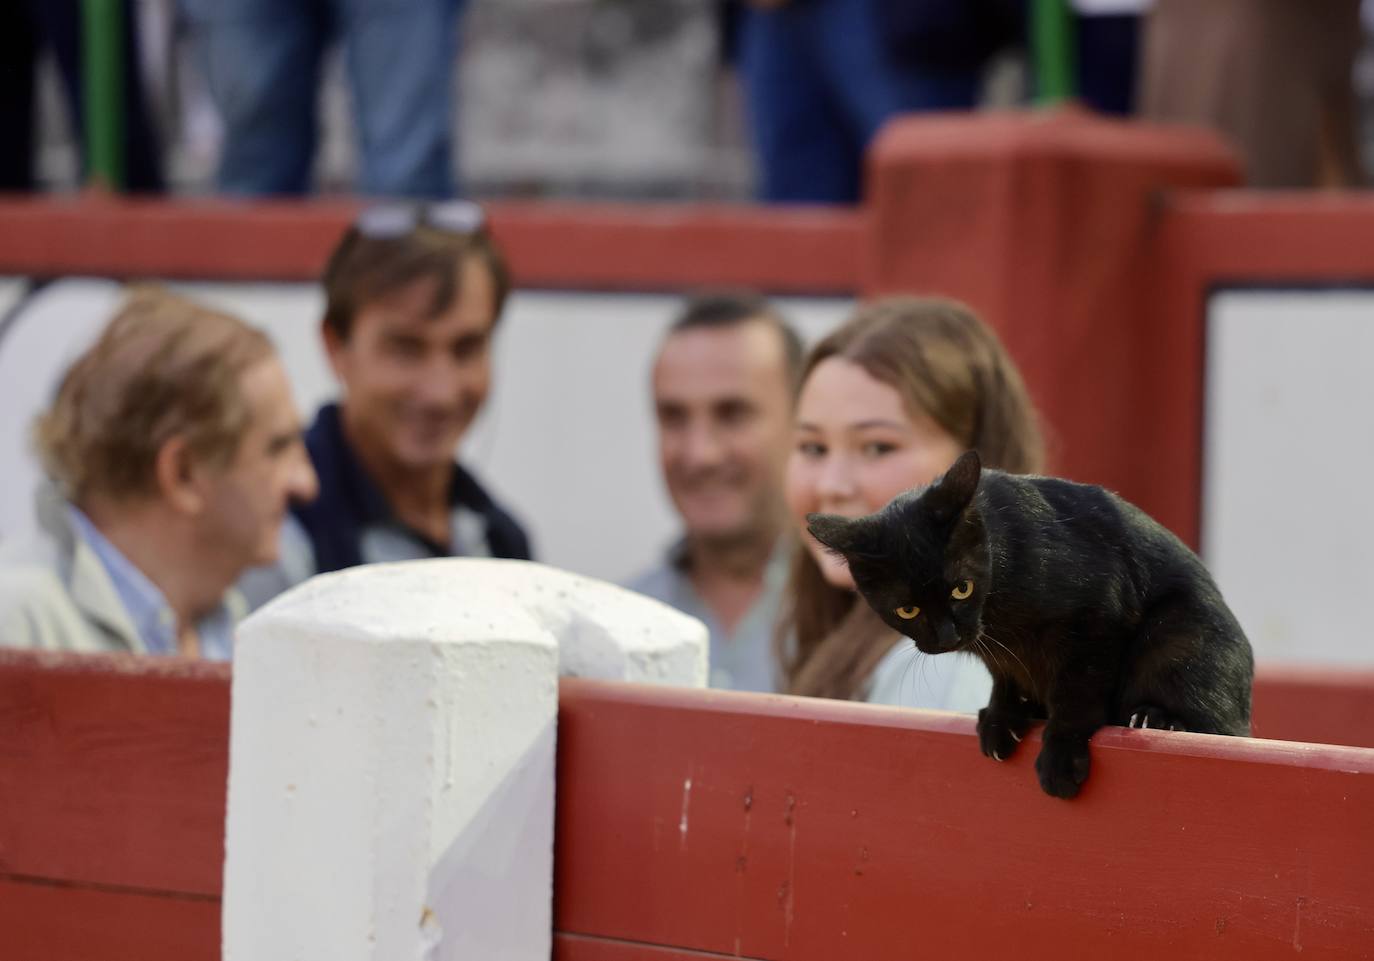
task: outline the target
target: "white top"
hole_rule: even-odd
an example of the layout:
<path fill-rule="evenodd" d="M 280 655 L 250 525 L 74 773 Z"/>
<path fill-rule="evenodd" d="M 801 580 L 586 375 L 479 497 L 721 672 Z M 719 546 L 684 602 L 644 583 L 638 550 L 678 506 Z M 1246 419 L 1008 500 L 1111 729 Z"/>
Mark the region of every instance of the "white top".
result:
<path fill-rule="evenodd" d="M 874 670 L 867 699 L 869 703 L 976 714 L 979 709 L 987 705 L 991 692 L 991 677 L 981 661 L 971 655 L 960 653 L 928 655 L 918 651 L 909 639 L 901 638 L 882 659 Z"/>

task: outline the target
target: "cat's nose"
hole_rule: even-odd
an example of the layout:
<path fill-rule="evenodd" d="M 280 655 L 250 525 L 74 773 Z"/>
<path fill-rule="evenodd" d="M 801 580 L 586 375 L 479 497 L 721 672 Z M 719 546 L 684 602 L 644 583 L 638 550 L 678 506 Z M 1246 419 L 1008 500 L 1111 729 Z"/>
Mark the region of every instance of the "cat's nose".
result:
<path fill-rule="evenodd" d="M 960 640 L 957 631 L 952 624 L 945 623 L 939 626 L 937 630 L 937 638 L 941 652 L 953 650 L 959 646 Z"/>

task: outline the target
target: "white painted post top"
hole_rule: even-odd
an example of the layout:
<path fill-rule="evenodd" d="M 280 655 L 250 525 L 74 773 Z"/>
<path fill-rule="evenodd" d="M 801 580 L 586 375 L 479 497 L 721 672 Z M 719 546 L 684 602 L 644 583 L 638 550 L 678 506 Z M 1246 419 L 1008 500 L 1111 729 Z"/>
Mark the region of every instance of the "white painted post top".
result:
<path fill-rule="evenodd" d="M 223 928 L 225 961 L 376 961 L 474 958 L 546 961 L 550 952 L 555 732 L 558 674 L 703 687 L 707 674 L 707 631 L 699 621 L 628 590 L 529 562 L 469 559 L 443 559 L 361 567 L 314 578 L 270 603 L 239 626 L 235 647 Z"/>
<path fill-rule="evenodd" d="M 457 633 L 450 638 L 479 644 L 483 637 L 524 637 L 533 642 L 557 643 L 560 675 L 701 687 L 707 683 L 708 632 L 702 622 L 660 602 L 612 584 L 527 561 L 491 559 L 449 558 L 365 566 L 316 577 L 272 601 L 240 627 L 240 635 L 251 633 L 258 617 L 328 624 L 333 629 L 374 632 L 378 640 L 406 633 L 408 625 L 430 631 L 436 623 L 452 624 Z M 393 603 L 392 592 L 402 587 L 407 600 L 402 610 Z"/>

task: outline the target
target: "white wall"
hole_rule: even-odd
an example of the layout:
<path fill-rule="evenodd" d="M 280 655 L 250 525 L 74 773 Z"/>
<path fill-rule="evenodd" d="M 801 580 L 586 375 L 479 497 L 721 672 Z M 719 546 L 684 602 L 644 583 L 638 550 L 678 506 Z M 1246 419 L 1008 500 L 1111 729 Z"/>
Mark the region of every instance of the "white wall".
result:
<path fill-rule="evenodd" d="M 1203 544 L 1203 554 L 1260 658 L 1353 664 L 1374 662 L 1369 605 L 1374 595 L 1374 290 L 1278 291 L 1228 291 L 1213 296 L 1209 305 Z"/>
<path fill-rule="evenodd" d="M 539 561 L 611 581 L 623 581 L 651 562 L 676 533 L 676 522 L 658 471 L 648 374 L 654 349 L 681 302 L 676 296 L 521 292 L 512 298 L 497 337 L 493 394 L 482 418 L 464 445 L 463 459 L 525 523 L 533 537 Z M 49 286 L 33 296 L 0 344 L 0 539 L 29 525 L 31 492 L 40 475 L 26 444 L 28 425 L 46 402 L 66 365 L 91 341 L 119 299 L 119 288 L 106 280 L 69 279 Z M 193 296 L 235 312 L 269 330 L 283 355 L 303 411 L 311 411 L 335 391 L 319 345 L 317 322 L 323 302 L 314 284 L 178 284 Z M 840 321 L 850 306 L 845 300 L 782 300 L 780 304 L 806 338 L 813 338 Z"/>

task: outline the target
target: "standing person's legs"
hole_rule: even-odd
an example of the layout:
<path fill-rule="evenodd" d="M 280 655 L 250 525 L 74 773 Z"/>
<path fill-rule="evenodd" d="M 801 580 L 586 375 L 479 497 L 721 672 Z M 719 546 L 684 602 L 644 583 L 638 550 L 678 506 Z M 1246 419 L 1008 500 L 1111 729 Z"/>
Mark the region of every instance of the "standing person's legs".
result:
<path fill-rule="evenodd" d="M 7 145 L 0 153 L 0 191 L 28 191 L 35 186 L 33 163 L 34 141 L 36 137 L 34 76 L 37 58 L 38 40 L 36 29 L 30 18 L 28 3 L 5 0 L 0 5 L 0 128 L 6 132 Z"/>
<path fill-rule="evenodd" d="M 903 56 L 889 43 L 878 15 L 877 0 L 829 0 L 800 7 L 808 19 L 806 35 L 823 83 L 846 120 L 849 135 L 862 153 L 883 124 L 891 117 L 901 113 L 972 108 L 976 103 L 981 77 L 981 63 L 969 57 L 936 64 L 911 56 Z"/>
<path fill-rule="evenodd" d="M 123 81 L 122 98 L 124 114 L 125 188 L 134 193 L 161 193 L 166 187 L 163 171 L 162 136 L 152 112 L 152 102 L 145 85 L 142 63 L 142 33 L 136 5 L 132 0 L 123 0 Z"/>
<path fill-rule="evenodd" d="M 839 84 L 848 79 L 849 113 L 874 131 L 891 113 L 972 109 L 978 101 L 984 67 L 990 56 L 1018 36 L 1022 20 L 1015 0 L 840 0 L 817 12 L 829 20 L 816 28 L 817 35 L 833 35 L 848 23 L 842 42 L 827 44 L 830 81 Z M 870 105 L 881 104 L 882 114 Z"/>
<path fill-rule="evenodd" d="M 1075 45 L 1078 69 L 1078 95 L 1084 102 L 1097 111 L 1128 117 L 1134 111 L 1140 17 L 1133 15 L 1078 16 L 1075 27 Z"/>
<path fill-rule="evenodd" d="M 225 137 L 218 178 L 220 189 L 233 195 L 300 194 L 308 190 L 317 136 L 317 99 L 321 60 L 328 38 L 328 12 L 318 0 L 181 0 L 189 33 L 210 92 L 224 123 Z"/>
<path fill-rule="evenodd" d="M 802 34 L 807 24 L 793 7 L 765 11 L 746 6 L 739 25 L 738 67 L 744 86 L 748 116 L 757 159 L 760 200 L 779 203 L 854 203 L 858 200 L 861 161 L 860 148 L 832 104 L 815 64 L 807 57 L 808 44 Z"/>
<path fill-rule="evenodd" d="M 458 42 L 457 22 L 462 0 L 337 0 L 340 32 L 346 51 L 360 150 L 360 191 L 370 194 L 444 198 L 453 194 L 452 154 L 453 90 Z"/>

